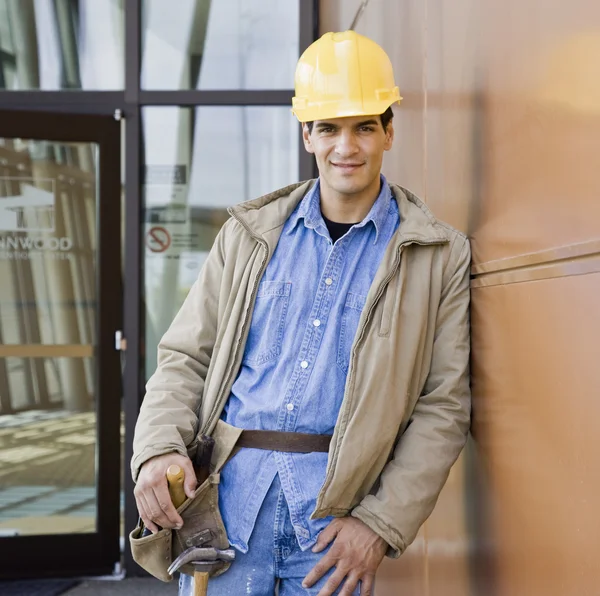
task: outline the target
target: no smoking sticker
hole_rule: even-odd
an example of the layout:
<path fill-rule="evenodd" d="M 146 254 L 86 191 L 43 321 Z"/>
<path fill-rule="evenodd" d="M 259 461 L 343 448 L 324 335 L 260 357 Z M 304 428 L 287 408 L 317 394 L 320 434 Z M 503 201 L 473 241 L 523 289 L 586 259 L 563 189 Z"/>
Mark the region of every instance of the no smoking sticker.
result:
<path fill-rule="evenodd" d="M 146 233 L 146 245 L 151 252 L 160 253 L 166 251 L 171 244 L 171 236 L 165 227 L 153 227 Z"/>

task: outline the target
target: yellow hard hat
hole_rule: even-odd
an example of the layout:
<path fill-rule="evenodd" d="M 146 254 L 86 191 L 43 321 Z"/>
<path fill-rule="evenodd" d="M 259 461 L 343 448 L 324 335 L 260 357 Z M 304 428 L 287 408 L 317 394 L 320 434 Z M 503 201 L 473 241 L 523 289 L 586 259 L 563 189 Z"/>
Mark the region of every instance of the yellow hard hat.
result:
<path fill-rule="evenodd" d="M 308 47 L 299 60 L 295 75 L 295 96 L 292 101 L 292 111 L 300 122 L 304 122 L 344 117 L 383 114 L 393 103 L 400 103 L 399 88 L 395 85 L 392 64 L 384 50 L 372 40 L 353 31 L 337 33 L 327 33 Z"/>

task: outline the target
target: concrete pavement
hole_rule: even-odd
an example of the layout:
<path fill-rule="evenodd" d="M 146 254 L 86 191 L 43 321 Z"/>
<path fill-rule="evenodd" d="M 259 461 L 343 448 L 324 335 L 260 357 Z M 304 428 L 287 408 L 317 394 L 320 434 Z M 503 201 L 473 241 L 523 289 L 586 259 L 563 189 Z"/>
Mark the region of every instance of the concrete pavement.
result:
<path fill-rule="evenodd" d="M 78 586 L 64 593 L 65 596 L 176 596 L 178 591 L 176 579 L 169 583 L 165 583 L 153 578 L 126 578 L 120 581 L 110 580 L 86 580 Z"/>

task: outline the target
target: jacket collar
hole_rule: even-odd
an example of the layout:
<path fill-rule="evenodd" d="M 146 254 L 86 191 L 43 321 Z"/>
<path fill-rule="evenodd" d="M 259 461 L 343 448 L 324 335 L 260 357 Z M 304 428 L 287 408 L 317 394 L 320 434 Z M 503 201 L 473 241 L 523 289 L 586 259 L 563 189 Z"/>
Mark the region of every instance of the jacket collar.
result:
<path fill-rule="evenodd" d="M 448 227 L 443 223 L 437 220 L 425 203 L 410 191 L 399 185 L 391 183 L 390 187 L 399 207 L 400 221 L 397 238 L 399 242 L 411 240 L 425 244 L 446 243 L 451 239 Z"/>
<path fill-rule="evenodd" d="M 241 203 L 233 207 L 228 208 L 228 212 L 245 227 L 252 236 L 262 239 L 265 234 L 279 227 L 283 226 L 298 204 L 317 180 L 310 180 L 293 184 L 263 196 L 259 198 Z"/>
<path fill-rule="evenodd" d="M 244 202 L 234 207 L 229 208 L 228 212 L 246 228 L 250 234 L 256 238 L 264 241 L 265 234 L 283 226 L 300 202 L 315 184 L 317 180 L 311 180 L 291 185 L 253 200 Z M 389 185 L 398 205 L 401 224 L 392 242 L 399 243 L 409 241 L 427 244 L 443 243 L 449 241 L 449 234 L 446 226 L 437 220 L 425 204 L 410 191 L 394 183 Z"/>

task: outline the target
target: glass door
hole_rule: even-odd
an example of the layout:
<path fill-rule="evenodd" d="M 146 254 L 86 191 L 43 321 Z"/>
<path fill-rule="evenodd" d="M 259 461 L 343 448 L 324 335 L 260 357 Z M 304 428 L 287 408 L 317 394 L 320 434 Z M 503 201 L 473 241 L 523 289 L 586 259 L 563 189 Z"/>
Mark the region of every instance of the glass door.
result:
<path fill-rule="evenodd" d="M 120 122 L 109 116 L 13 112 L 0 112 L 0 544 L 2 577 L 90 575 L 111 573 L 120 556 L 119 537 L 121 466 L 120 412 L 121 408 L 121 368 L 114 334 L 121 328 Z"/>

